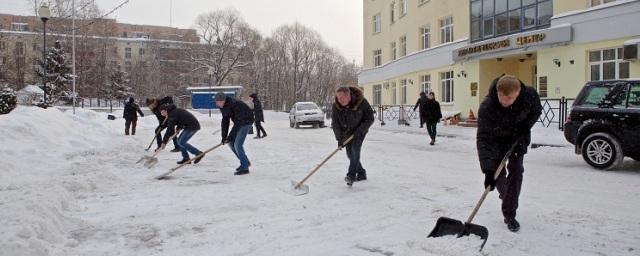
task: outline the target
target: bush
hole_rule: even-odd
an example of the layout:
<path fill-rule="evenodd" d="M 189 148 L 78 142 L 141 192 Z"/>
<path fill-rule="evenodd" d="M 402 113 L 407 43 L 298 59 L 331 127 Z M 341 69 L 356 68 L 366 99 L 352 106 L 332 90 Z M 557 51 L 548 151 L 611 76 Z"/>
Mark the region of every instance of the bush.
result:
<path fill-rule="evenodd" d="M 7 87 L 0 90 L 0 114 L 7 114 L 16 108 L 17 102 L 17 98 L 15 93 L 12 89 Z"/>

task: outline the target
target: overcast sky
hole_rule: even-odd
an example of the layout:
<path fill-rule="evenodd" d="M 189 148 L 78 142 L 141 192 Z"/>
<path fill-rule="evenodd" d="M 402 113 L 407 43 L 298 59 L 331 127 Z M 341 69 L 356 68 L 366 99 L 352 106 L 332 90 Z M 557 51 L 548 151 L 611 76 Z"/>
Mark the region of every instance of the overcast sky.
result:
<path fill-rule="evenodd" d="M 192 28 L 195 20 L 199 14 L 218 9 L 235 8 L 242 14 L 245 20 L 260 31 L 266 36 L 270 34 L 272 30 L 283 24 L 290 24 L 297 21 L 319 32 L 327 44 L 338 49 L 349 60 L 355 59 L 357 63 L 362 64 L 362 0 L 204 0 L 130 0 L 128 4 L 116 12 L 111 18 L 115 18 L 120 22 L 127 23 L 170 26 L 170 2 L 173 1 L 172 27 Z M 0 0 L 0 13 L 33 15 L 26 0 Z M 105 13 L 125 0 L 94 0 Z"/>

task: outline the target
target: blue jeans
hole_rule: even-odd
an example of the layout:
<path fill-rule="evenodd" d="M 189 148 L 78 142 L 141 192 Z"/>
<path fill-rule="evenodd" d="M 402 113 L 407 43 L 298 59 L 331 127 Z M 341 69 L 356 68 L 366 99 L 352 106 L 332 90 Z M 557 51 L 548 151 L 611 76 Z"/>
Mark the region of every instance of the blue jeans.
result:
<path fill-rule="evenodd" d="M 160 147 L 162 143 L 162 133 L 157 132 L 162 128 L 159 125 L 155 130 L 154 132 L 157 134 L 156 137 L 157 146 Z M 173 141 L 174 147 L 174 148 L 179 149 L 180 149 L 177 142 L 177 137 L 174 137 L 172 141 Z"/>
<path fill-rule="evenodd" d="M 198 131 L 196 130 L 183 130 L 178 139 L 178 144 L 180 148 L 183 159 L 189 159 L 189 155 L 188 152 L 192 154 L 197 155 L 201 154 L 202 152 L 188 143 L 188 140 Z"/>
<path fill-rule="evenodd" d="M 252 124 L 247 124 L 249 125 L 242 126 L 238 131 L 235 137 L 228 144 L 232 151 L 240 161 L 240 170 L 248 170 L 249 161 L 244 149 L 243 145 L 245 141 L 247 135 L 252 128 Z"/>
<path fill-rule="evenodd" d="M 347 176 L 355 178 L 356 174 L 363 171 L 364 169 L 361 164 L 360 159 L 361 150 L 364 138 L 355 138 L 345 146 L 347 155 L 350 161 L 349 167 L 348 171 Z"/>

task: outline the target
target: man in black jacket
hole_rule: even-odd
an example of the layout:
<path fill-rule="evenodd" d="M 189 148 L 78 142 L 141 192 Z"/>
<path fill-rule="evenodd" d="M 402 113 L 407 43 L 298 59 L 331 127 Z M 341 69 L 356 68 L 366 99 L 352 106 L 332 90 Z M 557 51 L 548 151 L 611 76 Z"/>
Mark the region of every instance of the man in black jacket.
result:
<path fill-rule="evenodd" d="M 162 135 L 160 131 L 164 130 L 166 127 L 166 118 L 162 116 L 159 107 L 166 104 L 173 104 L 174 102 L 171 96 L 167 96 L 161 99 L 147 99 L 146 102 L 147 107 L 149 108 L 156 117 L 158 121 L 158 125 L 154 131 L 156 138 L 157 148 L 161 147 L 162 141 Z M 173 139 L 174 149 L 171 150 L 171 152 L 180 152 L 180 149 L 178 145 L 176 136 Z"/>
<path fill-rule="evenodd" d="M 345 178 L 346 183 L 350 186 L 356 181 L 367 180 L 366 172 L 360 161 L 360 155 L 363 142 L 370 127 L 374 121 L 373 110 L 360 89 L 356 87 L 341 87 L 336 90 L 336 100 L 333 105 L 332 116 L 332 128 L 339 147 L 345 146 L 347 151 L 347 155 L 350 161 L 349 169 Z M 354 139 L 346 145 L 342 144 L 353 134 Z"/>
<path fill-rule="evenodd" d="M 234 154 L 236 155 L 240 162 L 240 166 L 236 170 L 235 175 L 244 175 L 249 173 L 250 162 L 245 152 L 243 145 L 247 135 L 252 128 L 254 117 L 253 111 L 243 102 L 227 96 L 222 92 L 218 92 L 215 96 L 216 105 L 220 108 L 221 113 L 223 117 L 221 126 L 222 144 L 228 144 Z M 234 124 L 230 132 L 229 131 L 230 120 L 232 120 Z"/>
<path fill-rule="evenodd" d="M 261 124 L 261 122 L 264 122 L 264 117 L 263 110 L 261 102 L 258 98 L 257 94 L 255 93 L 254 93 L 249 96 L 253 99 L 254 108 L 253 110 L 255 114 L 254 116 L 255 118 L 255 124 L 257 132 L 257 136 L 253 138 L 255 139 L 259 139 L 267 136 L 267 134 L 265 130 Z M 261 136 L 261 131 L 263 135 L 264 134 L 265 135 Z"/>
<path fill-rule="evenodd" d="M 135 103 L 135 99 L 131 96 L 126 104 L 125 104 L 123 113 L 123 117 L 125 120 L 125 135 L 130 135 L 129 131 L 131 126 L 131 135 L 135 135 L 137 123 L 137 118 L 138 118 L 137 114 L 139 113 L 141 117 L 145 117 L 139 106 Z"/>
<path fill-rule="evenodd" d="M 493 81 L 488 93 L 479 108 L 477 138 L 477 148 L 481 169 L 485 175 L 484 186 L 492 188 L 497 187 L 502 203 L 502 210 L 504 221 L 511 232 L 518 232 L 520 225 L 515 218 L 524 171 L 523 160 L 531 139 L 531 129 L 537 121 L 542 112 L 542 108 L 538 94 L 533 88 L 526 86 L 514 76 L 504 75 Z M 508 160 L 506 171 L 501 172 L 498 178 L 494 180 L 494 173 L 508 150 L 514 143 L 518 143 L 516 148 Z"/>
<path fill-rule="evenodd" d="M 188 143 L 192 136 L 201 128 L 197 118 L 186 110 L 178 108 L 172 104 L 166 104 L 161 106 L 160 107 L 160 111 L 163 117 L 167 118 L 167 127 L 160 149 L 164 149 L 170 138 L 173 134 L 177 132 L 175 127 L 178 127 L 183 130 L 178 139 L 178 144 L 182 154 L 183 159 L 176 164 L 182 164 L 190 160 L 188 152 L 196 156 L 200 155 L 203 152 Z M 194 160 L 196 164 L 204 157 L 202 156 Z"/>
<path fill-rule="evenodd" d="M 431 139 L 430 145 L 434 145 L 436 141 L 437 131 L 436 132 L 437 124 L 442 117 L 442 114 L 439 102 L 436 101 L 434 92 L 429 92 L 427 99 L 424 105 L 424 119 L 427 126 L 428 133 Z"/>
<path fill-rule="evenodd" d="M 425 122 L 425 106 L 428 100 L 425 92 L 420 92 L 420 96 L 417 101 L 413 109 L 414 113 L 419 107 L 420 126 L 422 129 Z"/>

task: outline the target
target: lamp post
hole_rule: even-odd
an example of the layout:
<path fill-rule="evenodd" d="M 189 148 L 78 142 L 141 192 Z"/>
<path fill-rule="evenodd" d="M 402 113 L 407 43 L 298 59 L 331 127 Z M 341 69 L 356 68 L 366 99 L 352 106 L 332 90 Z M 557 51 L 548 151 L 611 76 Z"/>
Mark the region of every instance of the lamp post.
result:
<path fill-rule="evenodd" d="M 45 4 L 43 4 L 39 9 L 38 13 L 43 23 L 43 76 L 43 80 L 44 102 L 44 108 L 46 109 L 48 104 L 47 103 L 47 68 L 48 64 L 46 56 L 46 22 L 49 20 L 50 16 L 50 12 L 49 7 Z"/>
<path fill-rule="evenodd" d="M 211 96 L 213 101 L 213 105 L 209 107 L 209 117 L 211 117 L 212 113 L 212 109 L 215 105 L 216 104 L 215 101 L 214 96 L 215 98 L 215 94 L 212 93 L 212 81 L 213 73 L 214 73 L 212 69 L 210 67 L 207 72 L 209 76 L 209 93 L 213 96 Z"/>

